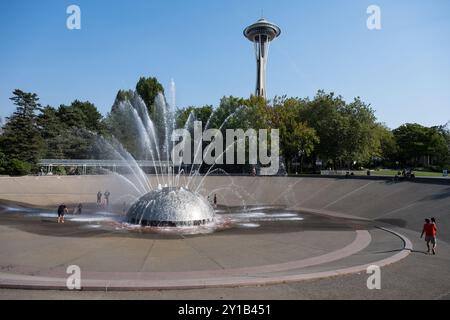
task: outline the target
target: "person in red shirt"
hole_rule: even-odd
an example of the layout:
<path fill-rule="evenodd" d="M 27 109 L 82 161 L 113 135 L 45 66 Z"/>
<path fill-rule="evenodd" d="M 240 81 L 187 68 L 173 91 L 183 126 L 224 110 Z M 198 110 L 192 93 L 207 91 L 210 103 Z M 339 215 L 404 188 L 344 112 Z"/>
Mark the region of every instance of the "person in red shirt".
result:
<path fill-rule="evenodd" d="M 431 223 L 430 219 L 425 219 L 425 223 L 423 227 L 423 232 L 422 230 L 421 239 L 425 233 L 425 240 L 427 244 L 428 250 L 428 254 L 430 254 L 430 243 L 433 245 L 432 250 L 433 255 L 437 254 L 436 253 L 436 240 L 437 228 L 435 223 Z"/>

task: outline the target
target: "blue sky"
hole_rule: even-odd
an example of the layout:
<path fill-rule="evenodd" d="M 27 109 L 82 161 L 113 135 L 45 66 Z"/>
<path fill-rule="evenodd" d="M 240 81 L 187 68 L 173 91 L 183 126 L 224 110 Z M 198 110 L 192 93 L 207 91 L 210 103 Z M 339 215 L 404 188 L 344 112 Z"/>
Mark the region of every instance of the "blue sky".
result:
<path fill-rule="evenodd" d="M 372 105 L 379 120 L 393 128 L 405 122 L 416 122 L 426 125 L 443 124 L 450 120 L 450 0 L 318 0 L 314 1 L 298 0 L 127 0 L 53 0 L 32 1 L 0 1 L 0 117 L 6 117 L 15 109 L 9 99 L 14 88 L 38 93 L 44 105 L 68 104 L 75 99 L 88 100 L 96 104 L 103 115 L 110 110 L 117 90 L 133 88 L 140 76 L 156 76 L 169 92 L 170 79 L 176 80 L 177 106 L 217 104 L 223 95 L 248 97 L 254 90 L 256 68 L 252 44 L 242 36 L 242 30 L 261 16 L 262 9 L 266 18 L 278 24 L 282 29 L 282 36 L 271 44 L 268 68 L 268 96 L 283 95 L 303 97 L 313 96 L 319 88 L 340 94 L 348 101 L 357 95 Z M 382 30 L 372 32 L 366 28 L 367 7 L 372 4 L 380 5 L 382 16 Z M 71 3 L 81 7 L 81 30 L 67 30 L 66 25 L 66 9 Z"/>

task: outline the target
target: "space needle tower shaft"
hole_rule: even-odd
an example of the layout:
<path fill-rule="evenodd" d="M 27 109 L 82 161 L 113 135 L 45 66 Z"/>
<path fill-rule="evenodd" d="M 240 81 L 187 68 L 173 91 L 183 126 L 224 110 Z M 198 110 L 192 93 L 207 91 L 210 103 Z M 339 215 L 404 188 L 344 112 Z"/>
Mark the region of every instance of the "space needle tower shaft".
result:
<path fill-rule="evenodd" d="M 244 30 L 244 35 L 246 38 L 254 43 L 256 58 L 257 65 L 257 69 L 256 86 L 255 95 L 266 98 L 266 73 L 268 56 L 269 46 L 271 41 L 278 37 L 281 33 L 281 29 L 276 25 L 264 19 L 260 19 L 255 23 L 251 25 Z"/>

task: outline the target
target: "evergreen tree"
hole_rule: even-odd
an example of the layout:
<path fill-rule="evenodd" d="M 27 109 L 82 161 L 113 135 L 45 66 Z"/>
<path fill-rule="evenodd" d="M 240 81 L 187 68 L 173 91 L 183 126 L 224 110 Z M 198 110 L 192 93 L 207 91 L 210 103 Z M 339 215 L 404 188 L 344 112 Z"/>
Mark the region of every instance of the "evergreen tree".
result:
<path fill-rule="evenodd" d="M 95 134 L 103 134 L 105 131 L 101 115 L 93 104 L 87 101 L 83 102 L 76 100 L 68 106 L 62 105 L 56 110 L 52 107 L 48 106 L 42 109 L 41 113 L 38 117 L 38 122 L 41 135 L 45 141 L 46 149 L 44 157 L 49 158 L 61 159 L 65 158 L 70 159 L 88 159 L 92 157 L 91 151 L 96 139 Z"/>
<path fill-rule="evenodd" d="M 16 89 L 13 93 L 14 96 L 11 99 L 17 107 L 12 116 L 8 118 L 8 123 L 3 127 L 4 131 L 0 139 L 0 150 L 7 159 L 7 166 L 11 174 L 25 174 L 30 172 L 30 170 L 34 169 L 43 151 L 43 141 L 38 128 L 36 118 L 36 112 L 40 109 L 39 98 L 35 93 L 29 93 Z"/>
<path fill-rule="evenodd" d="M 3 128 L 4 124 L 3 119 L 4 118 L 0 117 L 0 136 L 3 132 Z"/>

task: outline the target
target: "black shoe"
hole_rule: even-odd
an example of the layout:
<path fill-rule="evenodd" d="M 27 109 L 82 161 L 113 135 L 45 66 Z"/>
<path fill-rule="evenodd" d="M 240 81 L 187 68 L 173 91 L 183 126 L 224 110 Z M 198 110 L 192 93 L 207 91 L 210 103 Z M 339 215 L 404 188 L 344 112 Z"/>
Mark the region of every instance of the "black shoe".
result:
<path fill-rule="evenodd" d="M 436 252 L 434 248 L 432 251 L 433 255 L 436 255 Z"/>

